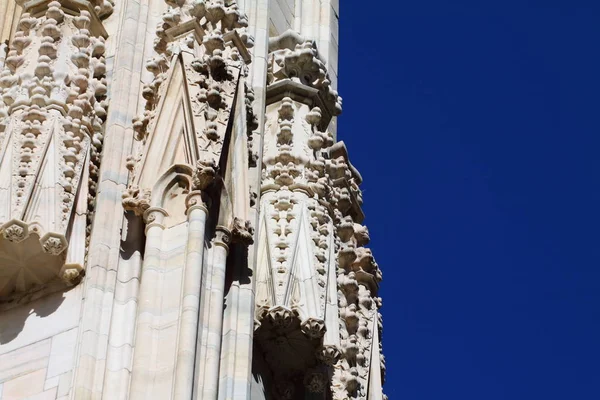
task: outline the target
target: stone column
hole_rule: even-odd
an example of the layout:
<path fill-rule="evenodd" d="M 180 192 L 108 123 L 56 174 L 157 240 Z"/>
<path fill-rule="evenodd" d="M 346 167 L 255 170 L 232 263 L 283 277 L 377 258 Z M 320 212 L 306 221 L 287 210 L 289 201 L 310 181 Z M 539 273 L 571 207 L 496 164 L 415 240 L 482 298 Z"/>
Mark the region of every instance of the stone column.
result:
<path fill-rule="evenodd" d="M 205 363 L 204 374 L 204 378 L 202 381 L 202 392 L 198 398 L 210 400 L 217 399 L 220 360 L 221 356 L 222 330 L 223 324 L 223 304 L 225 284 L 226 264 L 229 247 L 231 240 L 231 232 L 226 228 L 222 226 L 217 226 L 215 239 L 213 241 L 214 249 L 211 270 L 212 279 L 209 296 L 209 309 L 208 327 L 205 358 L 201 361 Z"/>
<path fill-rule="evenodd" d="M 176 371 L 174 399 L 189 400 L 192 396 L 194 376 L 194 367 L 196 352 L 196 340 L 197 342 L 202 273 L 204 250 L 204 243 L 206 223 L 208 212 L 206 205 L 202 200 L 200 191 L 193 191 L 187 198 L 188 235 L 182 304 Z"/>
<path fill-rule="evenodd" d="M 156 365 L 151 358 L 153 337 L 152 330 L 152 320 L 157 312 L 158 304 L 161 300 L 159 296 L 159 286 L 161 258 L 161 245 L 163 232 L 165 228 L 163 221 L 167 214 L 163 209 L 152 207 L 145 212 L 144 217 L 146 224 L 146 241 L 142 271 L 142 283 L 140 287 L 137 322 L 136 329 L 135 351 L 133 361 L 133 370 L 130 394 L 130 399 L 148 399 L 148 378 L 151 374 L 151 368 Z"/>

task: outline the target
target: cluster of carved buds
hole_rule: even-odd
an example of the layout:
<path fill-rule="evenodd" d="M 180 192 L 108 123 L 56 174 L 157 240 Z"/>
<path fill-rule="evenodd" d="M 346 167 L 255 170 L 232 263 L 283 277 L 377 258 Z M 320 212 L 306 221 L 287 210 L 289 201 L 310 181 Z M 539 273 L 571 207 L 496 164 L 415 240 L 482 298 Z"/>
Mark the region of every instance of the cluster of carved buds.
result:
<path fill-rule="evenodd" d="M 247 48 L 252 47 L 253 41 L 247 32 L 248 21 L 245 14 L 241 13 L 236 1 L 212 0 L 180 0 L 176 1 L 167 1 L 170 7 L 162 16 L 162 20 L 157 27 L 154 48 L 157 54 L 146 63 L 146 67 L 154 76 L 153 81 L 145 86 L 142 93 L 146 101 L 146 112 L 133 122 L 139 140 L 144 140 L 148 125 L 153 116 L 153 110 L 165 89 L 162 84 L 168 71 L 171 57 L 185 49 L 190 50 L 200 46 L 201 57 L 194 62 L 193 69 L 204 76 L 196 83 L 202 86 L 203 94 L 201 101 L 208 104 L 214 109 L 218 109 L 221 104 L 219 83 L 229 78 L 228 65 L 243 64 L 243 60 L 247 55 L 241 54 L 236 46 L 229 45 L 233 40 L 238 40 Z"/>
<path fill-rule="evenodd" d="M 269 258 L 275 265 L 271 276 L 276 304 L 282 304 L 278 295 L 287 291 L 278 287 L 287 280 L 279 279 L 278 275 L 285 276 L 293 266 L 293 250 L 300 218 L 308 217 L 314 259 L 312 265 L 315 269 L 321 297 L 321 311 L 324 311 L 328 271 L 336 267 L 340 319 L 340 332 L 341 348 L 326 346 L 320 349 L 317 357 L 323 364 L 333 366 L 332 391 L 335 399 L 365 398 L 369 376 L 374 329 L 380 300 L 376 297 L 381 274 L 370 250 L 364 247 L 369 241 L 368 230 L 359 224 L 363 218 L 361 209 L 362 199 L 360 175 L 349 162 L 346 150 L 342 143 L 335 143 L 327 127 L 332 117 L 341 113 L 341 99 L 331 86 L 324 63 L 319 58 L 315 44 L 292 31 L 288 31 L 278 37 L 271 39 L 267 83 L 267 114 L 262 182 L 263 212 L 267 221 Z M 264 299 L 257 297 L 260 306 Z"/>
<path fill-rule="evenodd" d="M 133 211 L 136 215 L 141 217 L 151 207 L 151 191 L 148 189 L 141 189 L 136 185 L 131 183 L 135 178 L 135 167 L 140 160 L 141 154 L 136 157 L 129 155 L 126 161 L 126 167 L 130 172 L 129 181 L 130 183 L 126 189 L 122 194 L 122 203 L 124 210 Z"/>
<path fill-rule="evenodd" d="M 369 241 L 368 230 L 363 226 L 353 222 L 352 217 L 347 215 L 339 219 L 336 224 L 338 249 L 338 280 L 340 319 L 340 327 L 343 357 L 335 366 L 333 386 L 334 399 L 361 398 L 365 396 L 369 377 L 370 361 L 373 356 L 381 357 L 381 355 L 371 355 L 372 346 L 374 319 L 377 319 L 377 327 L 381 329 L 379 309 L 382 301 L 376 296 L 379 283 L 381 279 L 381 273 L 374 259 L 370 250 L 364 247 Z"/>
<path fill-rule="evenodd" d="M 300 156 L 298 152 L 294 152 L 295 145 L 293 128 L 295 121 L 295 111 L 294 104 L 291 98 L 285 96 L 278 109 L 276 143 L 267 143 L 267 146 L 275 148 L 275 153 L 269 156 L 265 157 L 262 184 L 263 188 L 271 187 L 279 189 L 289 187 L 296 183 L 300 184 L 304 181 L 301 175 L 308 158 Z M 267 128 L 268 130 L 273 121 L 269 121 Z"/>
<path fill-rule="evenodd" d="M 245 89 L 246 93 L 245 102 L 247 121 L 246 120 L 247 125 L 248 153 L 248 164 L 251 169 L 257 166 L 258 156 L 258 152 L 254 148 L 253 144 L 254 140 L 254 136 L 253 132 L 259 127 L 258 121 L 253 109 L 253 104 L 255 99 L 254 92 L 252 88 L 246 84 Z"/>
<path fill-rule="evenodd" d="M 320 110 L 314 108 L 307 116 L 313 132 L 309 139 L 309 146 L 314 152 L 314 158 L 309 163 L 307 177 L 310 187 L 314 194 L 314 206 L 311 210 L 315 244 L 324 251 L 315 253 L 317 258 L 316 263 L 317 268 L 330 260 L 326 258 L 329 253 L 328 228 L 333 230 L 337 252 L 337 267 L 340 316 L 341 350 L 341 357 L 335 361 L 332 389 L 335 399 L 364 398 L 369 376 L 369 365 L 371 357 L 372 330 L 374 318 L 378 318 L 378 307 L 380 299 L 376 297 L 378 286 L 382 276 L 370 250 L 364 247 L 370 241 L 367 228 L 353 221 L 362 217 L 355 209 L 363 202 L 358 184 L 359 180 L 344 156 L 330 157 L 339 152 L 333 151 L 331 138 L 317 129 L 319 124 Z"/>
<path fill-rule="evenodd" d="M 149 209 L 151 205 L 151 193 L 149 189 L 141 189 L 135 185 L 130 185 L 122 194 L 122 203 L 125 210 L 133 211 L 137 216 L 143 216 L 145 211 Z"/>
<path fill-rule="evenodd" d="M 311 40 L 305 40 L 301 43 L 297 43 L 293 49 L 285 48 L 274 51 L 270 53 L 270 61 L 268 65 L 268 84 L 272 84 L 287 79 L 300 83 L 303 85 L 317 89 L 327 108 L 333 116 L 339 115 L 342 110 L 342 100 L 337 91 L 333 89 L 325 65 L 319 58 L 317 47 L 315 42 Z"/>
<path fill-rule="evenodd" d="M 106 18 L 112 14 L 114 7 L 114 0 L 91 0 L 90 2 L 94 6 L 94 10 L 97 15 L 102 19 Z"/>
<path fill-rule="evenodd" d="M 45 150 L 52 139 L 59 150 L 58 163 L 60 192 L 59 220 L 56 227 L 44 227 L 64 233 L 69 223 L 76 196 L 87 161 L 89 184 L 89 204 L 93 207 L 102 141 L 102 125 L 106 116 L 106 67 L 104 57 L 104 37 L 90 33 L 93 15 L 83 9 L 76 16 L 65 12 L 60 2 L 54 1 L 48 4 L 45 14 L 36 18 L 25 12 L 21 17 L 18 28 L 10 45 L 4 68 L 0 74 L 0 146 L 6 146 L 9 128 L 13 134 L 13 153 L 13 187 L 15 188 L 11 214 L 19 219 L 23 215 L 38 172 L 46 156 Z M 96 7 L 104 13 L 109 12 L 110 3 L 100 1 Z M 43 247 L 52 253 L 57 251 L 55 245 L 49 243 Z"/>

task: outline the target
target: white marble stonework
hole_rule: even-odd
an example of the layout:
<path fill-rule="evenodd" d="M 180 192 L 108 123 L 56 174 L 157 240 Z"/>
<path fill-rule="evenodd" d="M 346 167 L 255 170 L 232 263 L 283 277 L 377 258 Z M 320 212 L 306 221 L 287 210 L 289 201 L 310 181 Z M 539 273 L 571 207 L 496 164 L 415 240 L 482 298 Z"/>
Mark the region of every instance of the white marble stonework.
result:
<path fill-rule="evenodd" d="M 382 275 L 367 245 L 370 237 L 363 221 L 360 173 L 352 166 L 346 146 L 337 140 L 336 120 L 343 108 L 337 90 L 339 0 L 0 0 L 0 399 L 116 400 L 120 399 L 383 400 L 384 361 L 381 351 L 381 300 L 377 294 Z"/>

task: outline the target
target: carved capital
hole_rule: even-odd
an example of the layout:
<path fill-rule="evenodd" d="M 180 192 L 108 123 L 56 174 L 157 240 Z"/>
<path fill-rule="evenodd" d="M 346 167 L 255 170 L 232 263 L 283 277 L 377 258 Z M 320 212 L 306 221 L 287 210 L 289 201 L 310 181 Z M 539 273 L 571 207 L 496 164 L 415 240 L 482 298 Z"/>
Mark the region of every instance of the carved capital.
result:
<path fill-rule="evenodd" d="M 146 233 L 149 228 L 154 226 L 158 226 L 165 229 L 164 222 L 165 217 L 169 214 L 164 209 L 157 207 L 150 207 L 144 212 L 143 217 L 146 224 Z"/>
<path fill-rule="evenodd" d="M 192 210 L 199 209 L 203 211 L 204 213 L 208 214 L 208 199 L 206 195 L 202 191 L 198 190 L 194 190 L 187 195 L 185 203 L 186 205 L 186 214 L 189 215 Z"/>
<path fill-rule="evenodd" d="M 231 242 L 232 234 L 231 236 L 231 231 L 225 227 L 220 225 L 216 227 L 215 234 L 214 243 L 215 245 L 224 247 L 227 251 L 229 249 L 229 245 Z"/>

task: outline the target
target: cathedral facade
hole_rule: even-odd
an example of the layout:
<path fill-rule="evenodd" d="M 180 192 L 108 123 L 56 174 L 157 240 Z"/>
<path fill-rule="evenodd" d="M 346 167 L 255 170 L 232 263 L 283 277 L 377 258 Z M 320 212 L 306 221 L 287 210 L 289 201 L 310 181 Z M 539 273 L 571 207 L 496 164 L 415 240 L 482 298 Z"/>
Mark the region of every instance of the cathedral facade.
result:
<path fill-rule="evenodd" d="M 118 399 L 383 400 L 384 359 L 381 354 L 380 271 L 368 246 L 369 236 L 362 210 L 361 179 L 335 126 L 343 104 L 337 90 L 338 0 L 0 0 L 0 339 L 0 400 L 27 399 Z"/>

